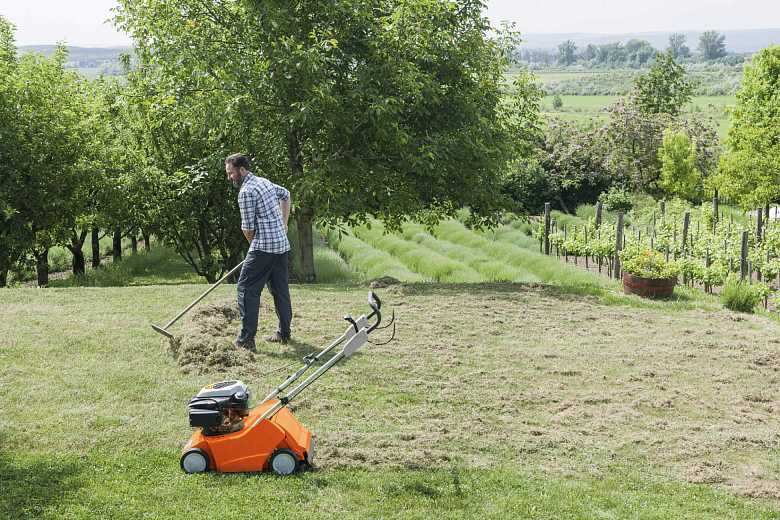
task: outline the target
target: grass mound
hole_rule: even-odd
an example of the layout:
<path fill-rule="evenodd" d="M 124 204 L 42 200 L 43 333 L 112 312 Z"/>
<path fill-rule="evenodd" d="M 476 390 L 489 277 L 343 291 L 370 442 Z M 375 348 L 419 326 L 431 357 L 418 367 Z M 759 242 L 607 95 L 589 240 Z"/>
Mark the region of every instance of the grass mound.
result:
<path fill-rule="evenodd" d="M 254 355 L 248 350 L 237 348 L 233 343 L 236 332 L 240 327 L 240 317 L 235 303 L 215 303 L 203 307 L 192 314 L 185 322 L 181 331 L 177 335 L 176 339 L 169 340 L 169 350 L 184 372 L 200 374 L 228 369 L 232 367 L 243 366 L 254 361 Z"/>

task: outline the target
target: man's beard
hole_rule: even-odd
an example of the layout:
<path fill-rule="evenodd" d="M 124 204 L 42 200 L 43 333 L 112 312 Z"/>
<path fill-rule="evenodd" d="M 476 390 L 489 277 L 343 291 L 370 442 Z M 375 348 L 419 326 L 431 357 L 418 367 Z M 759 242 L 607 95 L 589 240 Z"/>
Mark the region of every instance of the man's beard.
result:
<path fill-rule="evenodd" d="M 236 188 L 240 188 L 244 181 L 245 177 L 241 176 L 240 176 L 238 180 L 233 180 L 231 181 Z"/>

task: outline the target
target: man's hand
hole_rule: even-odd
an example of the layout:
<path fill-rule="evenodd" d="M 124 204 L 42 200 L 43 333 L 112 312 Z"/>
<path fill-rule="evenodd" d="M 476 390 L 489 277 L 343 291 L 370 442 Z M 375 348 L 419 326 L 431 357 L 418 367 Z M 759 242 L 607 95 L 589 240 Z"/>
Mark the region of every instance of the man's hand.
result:
<path fill-rule="evenodd" d="M 253 230 L 246 230 L 242 229 L 242 231 L 245 237 L 250 244 L 251 244 L 252 241 L 255 235 L 255 231 Z"/>

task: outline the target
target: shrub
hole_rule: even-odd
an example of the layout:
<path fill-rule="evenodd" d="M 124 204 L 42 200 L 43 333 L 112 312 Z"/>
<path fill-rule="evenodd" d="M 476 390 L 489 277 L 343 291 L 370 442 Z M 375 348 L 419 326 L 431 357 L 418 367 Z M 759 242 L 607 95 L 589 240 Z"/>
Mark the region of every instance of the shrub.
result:
<path fill-rule="evenodd" d="M 658 251 L 647 248 L 639 247 L 629 247 L 620 252 L 620 258 L 623 271 L 627 272 L 635 276 L 651 279 L 668 279 L 677 277 L 680 271 L 679 266 L 673 261 L 666 261 L 664 255 Z"/>
<path fill-rule="evenodd" d="M 559 110 L 563 107 L 563 103 L 562 99 L 559 94 L 556 93 L 552 101 L 552 107 L 557 110 Z"/>
<path fill-rule="evenodd" d="M 761 283 L 751 284 L 746 281 L 740 280 L 736 275 L 732 273 L 728 277 L 721 293 L 721 301 L 724 307 L 736 312 L 753 313 L 756 306 L 766 295 L 769 292 L 767 286 Z"/>
<path fill-rule="evenodd" d="M 609 211 L 620 212 L 627 213 L 633 206 L 633 202 L 630 194 L 625 190 L 616 186 L 614 186 L 606 192 L 601 193 L 597 199 L 602 202 L 605 209 Z"/>

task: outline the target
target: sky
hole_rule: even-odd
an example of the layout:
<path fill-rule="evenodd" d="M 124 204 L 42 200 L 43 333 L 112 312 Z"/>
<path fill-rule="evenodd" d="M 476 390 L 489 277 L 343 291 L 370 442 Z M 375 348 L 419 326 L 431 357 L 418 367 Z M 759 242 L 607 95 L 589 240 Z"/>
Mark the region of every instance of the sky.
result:
<path fill-rule="evenodd" d="M 639 2 L 624 0 L 488 0 L 487 14 L 494 23 L 503 20 L 516 21 L 516 28 L 522 33 L 614 33 L 693 30 L 727 30 L 780 27 L 780 0 L 646 0 Z M 116 0 L 0 0 L 0 14 L 16 25 L 16 41 L 18 45 L 47 44 L 63 41 L 73 46 L 122 46 L 131 44 L 129 37 L 115 30 L 111 24 L 106 22 L 111 16 L 111 8 L 116 5 Z"/>

